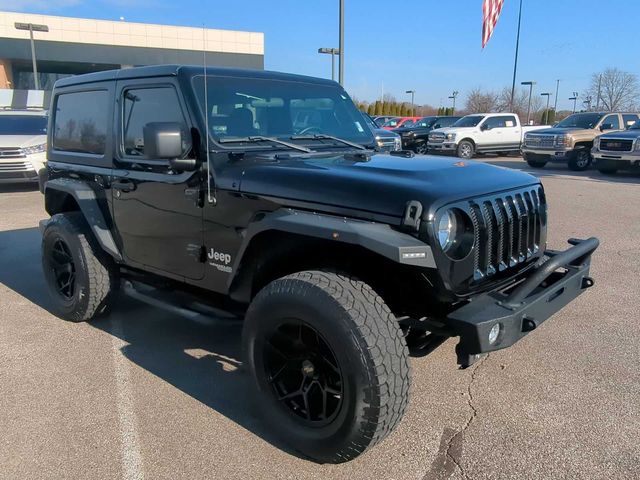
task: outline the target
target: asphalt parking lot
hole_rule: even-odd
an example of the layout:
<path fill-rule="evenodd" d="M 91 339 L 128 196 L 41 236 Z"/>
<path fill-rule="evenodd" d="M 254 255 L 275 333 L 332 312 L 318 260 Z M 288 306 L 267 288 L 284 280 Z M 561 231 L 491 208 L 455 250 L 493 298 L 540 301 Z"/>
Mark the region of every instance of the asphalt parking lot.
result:
<path fill-rule="evenodd" d="M 549 247 L 562 249 L 568 237 L 598 236 L 603 244 L 594 256 L 592 270 L 596 286 L 511 349 L 493 353 L 464 372 L 456 368 L 453 339 L 446 342 L 426 358 L 413 359 L 412 401 L 402 424 L 383 444 L 346 465 L 317 465 L 299 457 L 285 447 L 263 426 L 261 406 L 254 402 L 247 376 L 243 372 L 239 349 L 239 325 L 215 320 L 198 323 L 125 299 L 110 316 L 88 324 L 72 324 L 52 316 L 41 271 L 38 221 L 45 216 L 41 195 L 36 189 L 0 186 L 0 470 L 1 478 L 89 478 L 346 479 L 640 479 L 640 341 L 637 333 L 640 314 L 640 174 L 601 175 L 596 170 L 577 174 L 559 166 L 533 172 L 542 178 L 550 206 Z M 506 168 L 529 169 L 519 158 L 479 158 Z"/>

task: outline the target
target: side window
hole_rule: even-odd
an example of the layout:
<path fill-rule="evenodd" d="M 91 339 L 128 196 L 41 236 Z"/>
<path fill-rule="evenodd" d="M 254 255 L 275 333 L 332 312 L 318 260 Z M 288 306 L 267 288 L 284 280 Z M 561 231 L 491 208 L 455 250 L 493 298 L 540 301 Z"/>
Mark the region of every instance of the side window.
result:
<path fill-rule="evenodd" d="M 517 125 L 516 118 L 513 116 L 505 116 L 504 119 L 504 123 L 506 128 L 516 127 Z"/>
<path fill-rule="evenodd" d="M 122 118 L 122 152 L 125 156 L 140 157 L 145 155 L 143 131 L 146 124 L 153 122 L 171 122 L 180 123 L 183 127 L 183 155 L 190 151 L 191 145 L 188 127 L 176 92 L 173 87 L 159 87 L 155 88 L 128 89 L 124 91 Z"/>
<path fill-rule="evenodd" d="M 615 114 L 611 115 L 609 115 L 605 117 L 601 124 L 601 126 L 610 125 L 606 127 L 609 129 L 620 130 L 619 116 Z"/>
<path fill-rule="evenodd" d="M 506 126 L 505 123 L 505 118 L 507 117 L 499 116 L 495 116 L 497 117 L 492 117 L 488 118 L 485 122 L 485 126 L 492 129 L 495 128 L 502 128 Z"/>
<path fill-rule="evenodd" d="M 104 155 L 107 134 L 108 116 L 108 104 L 109 96 L 106 90 L 96 90 L 59 94 L 55 100 L 53 139 L 52 145 L 54 150 L 83 153 L 98 155 Z"/>
<path fill-rule="evenodd" d="M 630 126 L 634 124 L 638 119 L 638 115 L 632 114 L 626 114 L 624 115 L 623 116 L 623 120 L 625 128 Z"/>

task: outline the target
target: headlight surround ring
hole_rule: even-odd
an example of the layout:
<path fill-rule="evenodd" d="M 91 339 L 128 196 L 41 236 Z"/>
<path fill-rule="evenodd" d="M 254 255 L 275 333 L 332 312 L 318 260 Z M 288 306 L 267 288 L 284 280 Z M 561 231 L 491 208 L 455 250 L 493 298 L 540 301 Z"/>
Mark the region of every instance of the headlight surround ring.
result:
<path fill-rule="evenodd" d="M 467 213 L 458 208 L 449 208 L 439 215 L 436 225 L 436 237 L 439 245 L 444 254 L 452 260 L 457 261 L 462 260 L 468 256 L 473 249 L 475 241 L 473 222 Z"/>

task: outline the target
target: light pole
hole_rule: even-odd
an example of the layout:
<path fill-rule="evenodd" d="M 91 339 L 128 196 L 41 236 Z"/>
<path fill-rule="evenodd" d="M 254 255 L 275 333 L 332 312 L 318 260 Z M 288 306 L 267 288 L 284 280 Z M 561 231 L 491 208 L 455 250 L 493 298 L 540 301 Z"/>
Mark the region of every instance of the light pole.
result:
<path fill-rule="evenodd" d="M 35 47 L 34 40 L 33 31 L 44 32 L 48 32 L 49 30 L 48 25 L 27 23 L 15 22 L 14 25 L 16 29 L 21 30 L 28 30 L 30 33 L 30 41 L 32 61 L 33 70 L 35 86 L 35 90 L 40 90 L 37 68 Z"/>
<path fill-rule="evenodd" d="M 578 98 L 578 92 L 573 92 L 573 96 L 568 98 L 570 99 L 568 100 L 572 100 L 574 102 L 573 105 L 573 112 L 571 113 L 575 113 L 576 109 L 576 102 Z"/>
<path fill-rule="evenodd" d="M 453 91 L 452 95 L 447 98 L 452 99 L 452 116 L 455 112 L 455 110 L 456 98 L 459 93 L 458 91 Z"/>
<path fill-rule="evenodd" d="M 589 111 L 591 110 L 592 99 L 592 96 L 587 96 L 583 102 L 588 112 Z"/>
<path fill-rule="evenodd" d="M 554 113 L 557 113 L 557 106 L 559 87 L 560 79 L 557 79 L 556 90 L 554 102 Z"/>
<path fill-rule="evenodd" d="M 339 49 L 335 48 L 319 48 L 317 53 L 324 54 L 330 54 L 331 56 L 331 79 L 335 81 L 335 55 L 339 55 Z"/>
<path fill-rule="evenodd" d="M 415 116 L 415 111 L 414 100 L 415 90 L 408 90 L 404 93 L 411 94 L 411 100 L 412 112 L 412 116 Z"/>
<path fill-rule="evenodd" d="M 549 92 L 545 92 L 540 94 L 542 96 L 546 96 L 547 98 L 545 113 L 545 117 L 543 122 L 541 123 L 546 124 L 548 123 L 549 113 L 549 105 L 551 93 Z"/>
<path fill-rule="evenodd" d="M 344 52 L 345 48 L 344 43 L 344 0 L 339 0 L 339 64 L 339 81 L 340 85 L 344 86 L 344 65 L 345 61 L 344 56 Z"/>
<path fill-rule="evenodd" d="M 528 104 L 527 117 L 527 125 L 531 124 L 530 123 L 530 112 L 532 95 L 532 91 L 533 87 L 536 83 L 535 81 L 524 81 L 526 82 L 521 82 L 521 85 L 527 85 L 530 87 L 529 94 Z"/>

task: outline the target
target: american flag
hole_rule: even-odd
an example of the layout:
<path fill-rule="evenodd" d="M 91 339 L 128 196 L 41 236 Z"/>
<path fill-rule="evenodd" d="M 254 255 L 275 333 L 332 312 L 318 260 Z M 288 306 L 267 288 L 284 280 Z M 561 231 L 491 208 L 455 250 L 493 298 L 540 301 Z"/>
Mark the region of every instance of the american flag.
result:
<path fill-rule="evenodd" d="M 504 0 L 483 0 L 483 20 L 482 43 L 482 48 L 485 47 L 491 37 L 501 12 Z"/>

